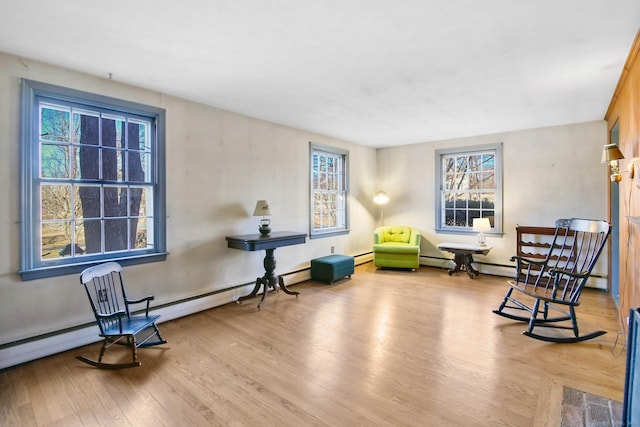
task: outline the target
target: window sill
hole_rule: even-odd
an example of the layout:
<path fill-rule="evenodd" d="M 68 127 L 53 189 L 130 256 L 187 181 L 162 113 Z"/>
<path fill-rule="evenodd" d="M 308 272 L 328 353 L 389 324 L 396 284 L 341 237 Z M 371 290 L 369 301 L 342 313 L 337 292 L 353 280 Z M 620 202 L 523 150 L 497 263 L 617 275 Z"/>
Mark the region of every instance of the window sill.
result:
<path fill-rule="evenodd" d="M 61 276 L 65 275 L 78 274 L 88 267 L 102 263 L 112 261 L 117 262 L 123 266 L 134 265 L 155 262 L 165 261 L 169 252 L 163 252 L 136 256 L 131 256 L 120 258 L 110 258 L 96 261 L 94 260 L 89 262 L 64 265 L 60 265 L 19 271 L 22 281 L 28 281 L 51 277 Z"/>
<path fill-rule="evenodd" d="M 350 230 L 348 229 L 344 229 L 342 230 L 327 232 L 322 233 L 310 234 L 309 238 L 312 239 L 328 237 L 332 237 L 340 235 L 344 235 L 349 234 Z"/>

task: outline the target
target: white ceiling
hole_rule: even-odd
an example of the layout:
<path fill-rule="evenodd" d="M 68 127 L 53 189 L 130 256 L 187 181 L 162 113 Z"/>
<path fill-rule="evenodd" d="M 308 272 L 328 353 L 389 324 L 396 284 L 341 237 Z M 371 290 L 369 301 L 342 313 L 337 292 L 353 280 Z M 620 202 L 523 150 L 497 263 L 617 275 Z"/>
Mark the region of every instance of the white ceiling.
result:
<path fill-rule="evenodd" d="M 99 2 L 83 0 L 0 0 L 0 50 L 107 78 L 177 96 L 286 125 L 375 147 L 414 143 L 603 119 L 640 22 L 640 0 L 277 0 L 112 0 Z"/>

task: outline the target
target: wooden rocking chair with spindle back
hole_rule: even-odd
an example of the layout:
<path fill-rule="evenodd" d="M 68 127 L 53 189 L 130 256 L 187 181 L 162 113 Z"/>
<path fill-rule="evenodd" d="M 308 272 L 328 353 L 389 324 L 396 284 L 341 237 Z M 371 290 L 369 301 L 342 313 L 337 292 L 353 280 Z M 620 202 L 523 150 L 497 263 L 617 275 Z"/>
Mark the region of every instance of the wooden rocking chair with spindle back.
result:
<path fill-rule="evenodd" d="M 154 297 L 148 296 L 140 299 L 132 300 L 127 298 L 122 276 L 122 268 L 117 262 L 108 262 L 84 270 L 80 276 L 80 281 L 84 286 L 97 322 L 100 332 L 100 336 L 104 338 L 101 350 L 97 361 L 81 356 L 77 356 L 78 359 L 98 368 L 115 369 L 140 366 L 137 353 L 137 348 L 157 345 L 166 343 L 156 325 L 159 315 L 149 315 L 149 306 Z M 132 363 L 102 363 L 106 349 L 115 344 L 131 347 Z M 146 302 L 146 308 L 143 314 L 133 315 L 130 309 L 131 304 L 141 304 Z"/>
<path fill-rule="evenodd" d="M 579 299 L 610 233 L 610 225 L 605 221 L 573 218 L 569 220 L 558 220 L 552 242 L 545 257 L 541 259 L 529 258 L 522 256 L 515 256 L 510 259 L 516 262 L 516 278 L 508 282 L 510 286 L 499 308 L 493 312 L 501 316 L 518 321 L 528 322 L 528 329 L 522 334 L 545 341 L 564 343 L 573 343 L 591 339 L 607 333 L 601 330 L 580 335 L 575 310 L 580 303 Z M 571 330 L 572 334 L 557 334 L 559 329 Z M 550 316 L 551 311 L 559 314 Z M 523 311 L 530 314 L 522 315 Z"/>

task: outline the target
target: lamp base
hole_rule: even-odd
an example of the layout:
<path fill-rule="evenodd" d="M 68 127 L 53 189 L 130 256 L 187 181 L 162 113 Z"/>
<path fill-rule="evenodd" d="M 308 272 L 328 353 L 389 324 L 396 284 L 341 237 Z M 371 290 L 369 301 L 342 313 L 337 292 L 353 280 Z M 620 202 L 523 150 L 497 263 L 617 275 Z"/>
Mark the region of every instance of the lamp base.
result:
<path fill-rule="evenodd" d="M 266 218 L 263 218 L 260 222 L 259 232 L 263 235 L 267 235 L 270 234 L 271 230 L 270 225 L 270 219 Z"/>
<path fill-rule="evenodd" d="M 269 235 L 271 231 L 271 228 L 267 225 L 261 225 L 258 229 L 261 235 Z"/>
<path fill-rule="evenodd" d="M 486 241 L 484 233 L 480 232 L 477 237 L 478 245 L 481 246 L 486 246 Z"/>

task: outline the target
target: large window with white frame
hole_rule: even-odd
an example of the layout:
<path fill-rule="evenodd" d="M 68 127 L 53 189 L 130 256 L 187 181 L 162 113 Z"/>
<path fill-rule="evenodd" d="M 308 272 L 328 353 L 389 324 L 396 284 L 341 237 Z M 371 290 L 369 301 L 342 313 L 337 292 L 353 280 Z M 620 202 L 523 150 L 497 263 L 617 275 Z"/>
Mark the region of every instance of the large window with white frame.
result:
<path fill-rule="evenodd" d="M 348 151 L 336 148 L 310 143 L 310 237 L 313 238 L 348 233 Z"/>
<path fill-rule="evenodd" d="M 126 264 L 155 261 L 166 258 L 165 227 L 164 162 L 164 110 L 33 81 L 22 80 L 22 131 L 21 152 L 22 172 L 21 275 L 25 280 L 77 272 L 92 263 L 113 260 Z"/>
<path fill-rule="evenodd" d="M 492 145 L 436 150 L 436 183 L 438 191 L 436 191 L 436 231 L 443 232 L 472 232 L 473 218 L 488 218 L 491 225 L 491 233 L 502 233 L 502 144 L 490 144 Z"/>

